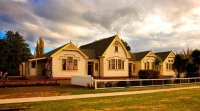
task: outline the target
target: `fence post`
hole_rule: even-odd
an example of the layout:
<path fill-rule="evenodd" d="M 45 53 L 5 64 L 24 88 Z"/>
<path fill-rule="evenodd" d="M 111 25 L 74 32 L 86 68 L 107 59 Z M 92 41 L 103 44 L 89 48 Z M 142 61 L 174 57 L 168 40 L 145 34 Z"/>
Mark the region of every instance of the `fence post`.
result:
<path fill-rule="evenodd" d="M 142 80 L 140 80 L 140 86 L 142 86 Z"/>

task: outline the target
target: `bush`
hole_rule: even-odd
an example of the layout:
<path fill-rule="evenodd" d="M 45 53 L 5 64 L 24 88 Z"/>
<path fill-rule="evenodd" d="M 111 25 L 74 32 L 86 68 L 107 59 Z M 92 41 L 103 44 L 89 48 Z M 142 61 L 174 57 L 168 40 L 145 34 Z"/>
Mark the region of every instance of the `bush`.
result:
<path fill-rule="evenodd" d="M 187 72 L 187 77 L 198 77 L 198 72 Z"/>
<path fill-rule="evenodd" d="M 128 86 L 127 82 L 125 81 L 120 81 L 117 83 L 117 87 L 124 87 Z"/>
<path fill-rule="evenodd" d="M 139 78 L 140 79 L 156 79 L 160 78 L 160 71 L 156 70 L 141 70 L 138 72 Z"/>

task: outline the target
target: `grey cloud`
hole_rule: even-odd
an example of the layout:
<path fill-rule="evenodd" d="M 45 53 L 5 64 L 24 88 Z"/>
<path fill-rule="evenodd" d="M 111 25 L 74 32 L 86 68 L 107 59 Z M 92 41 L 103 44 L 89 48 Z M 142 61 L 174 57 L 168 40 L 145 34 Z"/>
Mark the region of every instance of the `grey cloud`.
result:
<path fill-rule="evenodd" d="M 116 1 L 110 0 L 100 0 L 102 1 L 90 0 L 86 1 L 82 0 L 58 0 L 39 0 L 36 2 L 33 0 L 29 0 L 26 2 L 16 2 L 9 0 L 0 0 L 0 30 L 6 31 L 11 30 L 18 31 L 24 34 L 24 38 L 32 45 L 35 46 L 35 43 L 39 36 L 42 36 L 46 42 L 45 46 L 52 49 L 69 42 L 70 41 L 80 44 L 92 42 L 100 38 L 96 37 L 108 37 L 117 33 L 122 34 L 120 37 L 130 38 L 126 40 L 131 46 L 134 52 L 150 50 L 151 49 L 156 51 L 167 50 L 180 49 L 188 42 L 193 43 L 191 47 L 200 47 L 200 44 L 194 41 L 198 40 L 199 34 L 200 34 L 198 30 L 181 32 L 178 31 L 181 27 L 187 25 L 187 24 L 180 20 L 183 17 L 193 21 L 193 25 L 200 25 L 199 19 L 200 15 L 197 13 L 191 13 L 192 9 L 199 7 L 200 3 L 198 0 L 137 0 Z M 166 32 L 162 30 L 159 32 L 155 31 L 147 31 L 142 33 L 138 33 L 138 30 L 146 27 L 146 18 L 156 15 L 160 17 L 163 22 L 167 22 L 172 23 L 171 32 Z M 152 44 L 155 43 L 163 45 L 161 48 Z M 27 24 L 38 26 L 35 28 L 26 25 Z M 91 28 L 90 31 L 83 28 Z M 76 27 L 81 27 L 80 29 L 76 29 Z M 180 39 L 182 43 L 179 43 Z M 110 36 L 103 36 L 108 35 Z"/>

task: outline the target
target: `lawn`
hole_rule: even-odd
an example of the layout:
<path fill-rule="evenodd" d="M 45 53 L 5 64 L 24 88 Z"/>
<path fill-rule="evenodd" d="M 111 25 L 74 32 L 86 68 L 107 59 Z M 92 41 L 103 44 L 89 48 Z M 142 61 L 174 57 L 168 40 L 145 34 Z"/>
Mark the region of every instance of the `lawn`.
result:
<path fill-rule="evenodd" d="M 111 97 L 91 98 L 82 99 L 66 100 L 53 101 L 43 102 L 28 103 L 14 104 L 10 104 L 0 105 L 0 109 L 4 108 L 21 107 L 29 107 L 28 111 L 80 111 L 111 111 L 109 110 L 118 111 L 131 111 L 135 110 L 148 111 L 156 110 L 157 111 L 195 111 L 200 110 L 199 103 L 200 105 L 200 89 L 186 89 L 188 90 L 184 90 L 165 92 L 153 93 L 145 94 L 131 95 L 121 96 Z M 151 87 L 149 88 L 153 88 L 155 87 Z"/>
<path fill-rule="evenodd" d="M 25 87 L 20 87 L 4 88 L 0 88 L 0 99 L 20 98 L 31 97 L 39 97 L 56 96 L 70 95 L 85 94 L 103 93 L 117 92 L 134 91 L 146 90 L 159 89 L 173 88 L 180 87 L 197 86 L 199 86 L 200 84 L 198 83 L 195 84 L 180 84 L 176 85 L 160 86 L 141 87 L 130 88 L 106 89 L 100 89 L 96 90 L 92 89 L 88 89 L 84 87 L 80 87 L 72 85 L 67 84 L 69 85 L 53 86 L 43 86 Z"/>

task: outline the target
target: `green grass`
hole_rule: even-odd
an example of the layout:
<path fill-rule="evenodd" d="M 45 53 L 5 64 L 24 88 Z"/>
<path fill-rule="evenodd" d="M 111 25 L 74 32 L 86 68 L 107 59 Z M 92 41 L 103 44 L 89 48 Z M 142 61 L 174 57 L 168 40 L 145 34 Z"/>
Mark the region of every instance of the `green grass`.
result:
<path fill-rule="evenodd" d="M 72 95 L 85 94 L 89 94 L 104 93 L 119 92 L 135 91 L 147 90 L 160 89 L 176 88 L 183 87 L 196 86 L 200 86 L 200 84 L 198 83 L 194 84 L 180 84 L 174 85 L 158 86 L 142 87 L 125 88 L 118 88 L 102 89 L 96 89 L 98 90 L 92 89 L 76 90 L 61 90 L 60 93 L 67 93 Z"/>
<path fill-rule="evenodd" d="M 200 110 L 199 103 L 200 105 L 200 89 L 186 89 L 188 90 L 184 90 L 165 92 L 151 93 L 147 94 L 129 95 L 124 96 L 93 98 L 78 99 L 70 100 L 64 100 L 54 101 L 40 102 L 28 103 L 14 104 L 10 104 L 0 105 L 0 109 L 5 108 L 22 107 L 26 106 L 27 107 L 31 107 L 27 110 L 30 111 L 111 111 L 109 110 L 118 111 L 132 111 L 136 110 L 143 111 L 153 111 L 151 110 L 160 111 L 195 111 Z"/>

